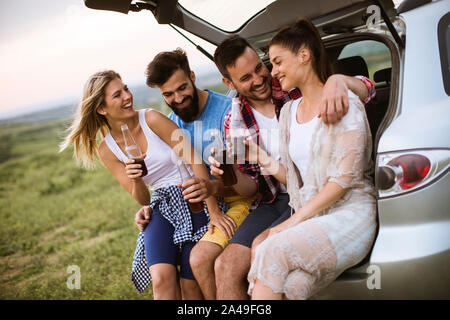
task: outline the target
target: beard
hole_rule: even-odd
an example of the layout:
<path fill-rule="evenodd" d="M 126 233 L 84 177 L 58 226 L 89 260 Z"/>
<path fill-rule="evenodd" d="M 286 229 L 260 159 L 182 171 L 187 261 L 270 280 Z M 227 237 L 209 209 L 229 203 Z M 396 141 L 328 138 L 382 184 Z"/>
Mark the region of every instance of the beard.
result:
<path fill-rule="evenodd" d="M 193 86 L 194 90 L 192 96 L 187 96 L 183 99 L 181 103 L 178 103 L 174 102 L 170 104 L 166 103 L 179 118 L 185 122 L 191 122 L 195 120 L 198 114 L 199 110 L 199 106 L 198 102 L 199 100 L 197 90 L 194 84 Z M 190 104 L 185 107 L 180 109 L 176 106 L 183 104 L 188 100 L 190 100 Z"/>

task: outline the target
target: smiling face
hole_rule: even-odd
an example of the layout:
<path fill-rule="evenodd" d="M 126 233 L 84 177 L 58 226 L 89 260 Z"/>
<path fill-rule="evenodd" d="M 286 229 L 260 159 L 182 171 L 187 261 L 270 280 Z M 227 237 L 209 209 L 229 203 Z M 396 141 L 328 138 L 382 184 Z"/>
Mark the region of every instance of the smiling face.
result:
<path fill-rule="evenodd" d="M 274 77 L 278 79 L 284 91 L 288 91 L 296 87 L 300 87 L 300 84 L 305 81 L 310 71 L 311 71 L 310 51 L 305 48 L 299 49 L 298 53 L 295 53 L 288 49 L 280 45 L 275 44 L 270 46 L 269 53 L 270 60 L 273 66 L 271 74 Z"/>
<path fill-rule="evenodd" d="M 173 111 L 177 115 L 185 122 L 190 122 L 195 120 L 199 112 L 199 102 L 197 90 L 194 84 L 195 80 L 195 76 L 192 71 L 189 77 L 182 69 L 177 69 L 166 82 L 159 87 L 159 88 L 166 103 Z"/>
<path fill-rule="evenodd" d="M 250 102 L 255 101 L 264 101 L 270 99 L 272 93 L 270 73 L 255 51 L 251 48 L 247 47 L 241 56 L 237 58 L 233 66 L 228 66 L 227 70 L 231 79 L 223 78 L 225 84 L 232 89 L 236 89 L 239 93 L 247 98 Z"/>
<path fill-rule="evenodd" d="M 125 118 L 134 115 L 135 111 L 133 107 L 133 96 L 126 84 L 124 84 L 120 78 L 115 78 L 106 85 L 105 90 L 104 102 L 97 112 L 109 118 Z"/>

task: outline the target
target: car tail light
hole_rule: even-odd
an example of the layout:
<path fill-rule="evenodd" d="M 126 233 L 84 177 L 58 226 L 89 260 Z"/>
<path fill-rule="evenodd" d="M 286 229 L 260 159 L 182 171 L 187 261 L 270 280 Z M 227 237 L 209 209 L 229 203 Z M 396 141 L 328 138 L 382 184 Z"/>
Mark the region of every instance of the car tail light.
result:
<path fill-rule="evenodd" d="M 376 186 L 378 190 L 380 198 L 397 195 L 412 191 L 425 186 L 449 169 L 450 163 L 450 150 L 413 150 L 402 152 L 386 153 L 378 155 L 378 160 L 376 174 Z"/>

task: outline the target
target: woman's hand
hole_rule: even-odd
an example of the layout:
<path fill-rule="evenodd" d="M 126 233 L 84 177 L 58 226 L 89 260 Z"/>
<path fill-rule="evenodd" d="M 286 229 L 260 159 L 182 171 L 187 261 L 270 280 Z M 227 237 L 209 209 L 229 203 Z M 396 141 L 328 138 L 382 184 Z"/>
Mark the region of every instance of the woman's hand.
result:
<path fill-rule="evenodd" d="M 271 236 L 280 232 L 283 231 L 288 228 L 287 226 L 282 223 L 280 224 L 275 226 L 269 229 L 269 233 L 268 237 L 272 237 Z"/>
<path fill-rule="evenodd" d="M 197 203 L 202 201 L 213 195 L 214 195 L 214 189 L 210 181 L 210 180 L 205 179 L 197 177 L 192 178 L 194 179 L 190 179 L 181 184 L 177 186 L 183 188 L 182 194 L 184 195 L 184 199 L 191 203 Z"/>
<path fill-rule="evenodd" d="M 292 214 L 290 218 L 289 218 L 283 222 L 269 229 L 269 233 L 268 237 L 269 237 L 275 234 L 283 231 L 300 223 L 304 221 L 304 217 L 301 215 L 300 210 L 296 213 Z"/>
<path fill-rule="evenodd" d="M 125 170 L 128 177 L 132 180 L 141 179 L 142 177 L 143 170 L 142 169 L 142 165 L 140 164 L 136 164 L 134 159 L 127 159 L 125 162 Z M 144 153 L 143 158 L 145 158 L 145 154 Z"/>
<path fill-rule="evenodd" d="M 210 221 L 209 225 L 208 230 L 212 235 L 214 231 L 214 226 L 218 228 L 227 238 L 227 239 L 231 239 L 237 226 L 233 219 L 225 214 L 224 214 L 219 210 L 212 212 L 210 210 Z"/>

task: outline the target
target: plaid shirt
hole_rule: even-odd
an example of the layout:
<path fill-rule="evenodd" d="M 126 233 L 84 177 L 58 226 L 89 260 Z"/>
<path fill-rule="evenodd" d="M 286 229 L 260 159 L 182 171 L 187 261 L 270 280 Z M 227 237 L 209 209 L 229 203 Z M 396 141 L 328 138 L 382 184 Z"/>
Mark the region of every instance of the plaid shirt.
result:
<path fill-rule="evenodd" d="M 262 203 L 272 203 L 276 198 L 280 190 L 280 183 L 276 178 L 270 175 L 262 175 L 260 166 L 257 164 L 251 164 L 247 162 L 246 163 L 238 165 L 239 169 L 244 173 L 248 175 L 257 183 L 260 196 L 255 200 L 250 209 L 254 209 Z M 276 118 L 279 119 L 281 109 L 286 102 L 300 98 L 301 96 L 300 90 L 296 88 L 288 92 L 283 91 L 278 80 L 272 77 L 272 102 L 275 107 Z M 259 146 L 260 137 L 259 128 L 248 100 L 243 96 L 239 94 L 240 108 L 242 117 L 248 129 L 257 135 L 251 137 Z M 369 96 L 362 102 L 365 104 L 375 97 L 376 93 L 374 84 L 367 77 L 361 76 L 355 76 L 365 84 L 369 91 Z M 226 116 L 223 127 L 225 136 L 229 134 L 231 119 L 231 109 Z"/>
<path fill-rule="evenodd" d="M 180 248 L 185 242 L 196 242 L 208 231 L 208 223 L 193 232 L 193 228 L 190 210 L 187 203 L 182 194 L 182 189 L 174 185 L 162 188 L 156 190 L 152 193 L 152 197 L 150 205 L 151 208 L 158 207 L 162 215 L 174 228 L 173 243 Z M 141 293 L 147 288 L 151 281 L 151 278 L 147 264 L 146 253 L 151 249 L 144 246 L 144 232 L 140 232 L 137 240 L 135 252 L 133 259 L 132 266 L 131 279 L 138 292 Z M 222 212 L 226 212 L 229 208 L 228 204 L 224 201 L 222 197 L 217 198 L 219 208 Z M 204 211 L 209 220 L 209 212 L 207 206 L 204 206 Z"/>

